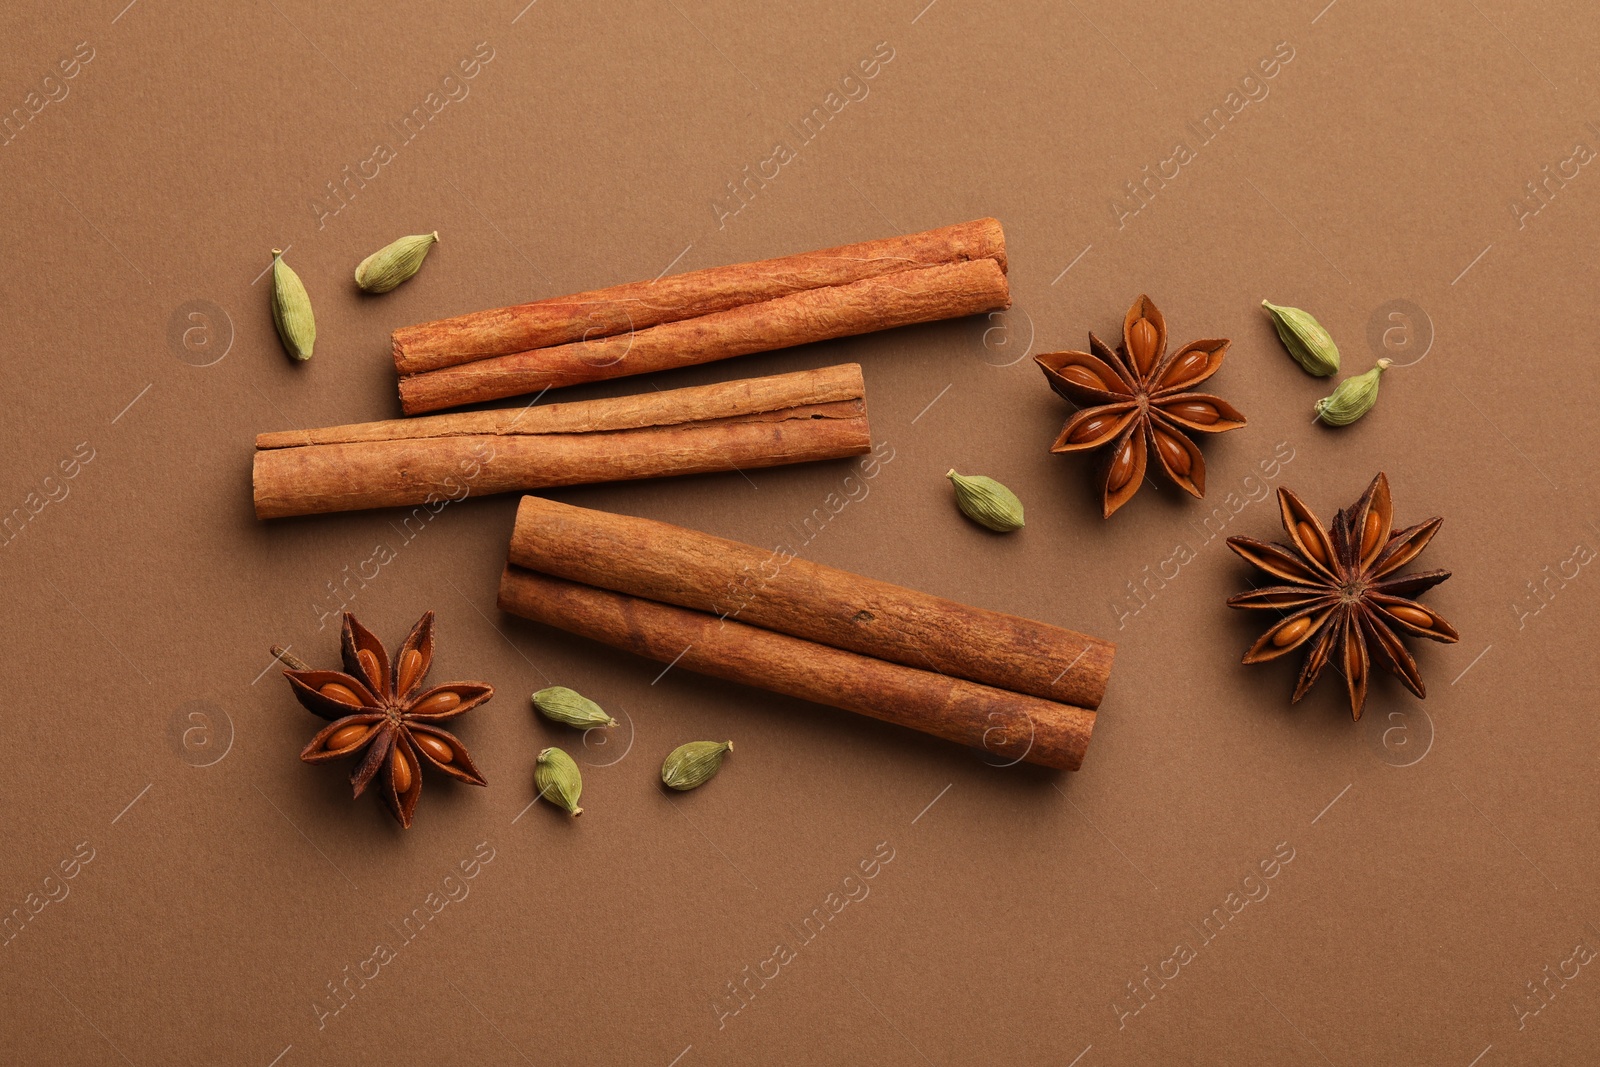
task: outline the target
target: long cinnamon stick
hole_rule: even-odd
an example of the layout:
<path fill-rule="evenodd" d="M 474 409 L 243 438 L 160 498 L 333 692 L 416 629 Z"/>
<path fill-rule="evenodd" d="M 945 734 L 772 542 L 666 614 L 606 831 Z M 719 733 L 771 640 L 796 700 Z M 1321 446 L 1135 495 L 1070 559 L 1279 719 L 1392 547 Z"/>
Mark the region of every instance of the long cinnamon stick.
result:
<path fill-rule="evenodd" d="M 658 661 L 888 721 L 983 750 L 1000 759 L 1075 770 L 1080 766 L 1096 719 L 1091 711 L 896 664 L 714 616 L 508 566 L 502 577 L 498 601 L 503 610 Z"/>
<path fill-rule="evenodd" d="M 850 365 L 603 400 L 564 403 L 259 435 L 253 470 L 255 509 L 259 519 L 406 505 L 444 506 L 443 502 L 513 490 L 750 468 L 859 455 L 871 448 L 860 365 Z"/>
<path fill-rule="evenodd" d="M 710 268 L 441 320 L 397 329 L 392 336 L 394 359 L 399 374 L 408 375 L 483 358 L 635 331 L 666 322 L 692 318 L 798 292 L 926 266 L 988 258 L 1006 268 L 1004 233 L 996 219 L 986 218 L 915 234 L 857 243 L 775 259 Z"/>
<path fill-rule="evenodd" d="M 895 272 L 845 284 L 813 289 L 617 335 L 481 359 L 400 378 L 399 391 L 403 411 L 409 415 L 580 383 L 664 370 L 817 341 L 967 315 L 1009 306 L 1007 277 L 994 259 L 982 259 Z"/>
<path fill-rule="evenodd" d="M 1091 709 L 1099 707 L 1107 684 L 1115 649 L 1113 644 L 1044 623 L 977 608 L 797 558 L 792 548 L 763 549 L 670 524 L 569 505 L 528 495 L 519 506 L 509 552 L 512 564 L 574 581 L 734 619 L 869 656 Z"/>

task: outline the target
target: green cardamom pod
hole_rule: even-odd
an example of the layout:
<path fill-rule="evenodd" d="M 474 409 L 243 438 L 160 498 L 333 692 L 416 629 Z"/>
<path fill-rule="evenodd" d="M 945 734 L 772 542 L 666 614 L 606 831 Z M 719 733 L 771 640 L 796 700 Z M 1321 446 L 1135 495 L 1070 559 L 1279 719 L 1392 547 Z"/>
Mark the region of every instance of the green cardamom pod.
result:
<path fill-rule="evenodd" d="M 673 750 L 664 761 L 661 772 L 661 778 L 664 785 L 675 790 L 684 791 L 694 789 L 712 778 L 719 770 L 725 754 L 733 748 L 732 740 L 724 742 L 702 741 L 686 743 Z"/>
<path fill-rule="evenodd" d="M 582 815 L 583 809 L 577 805 L 582 789 L 581 773 L 575 761 L 560 748 L 550 747 L 540 752 L 537 758 L 535 770 L 535 783 L 540 796 L 553 802 L 574 816 Z"/>
<path fill-rule="evenodd" d="M 1330 335 L 1311 314 L 1298 308 L 1278 306 L 1263 299 L 1262 306 L 1266 309 L 1282 342 L 1290 354 L 1308 373 L 1318 376 L 1330 376 L 1338 372 L 1340 365 L 1338 349 Z"/>
<path fill-rule="evenodd" d="M 435 231 L 429 234 L 404 236 L 365 258 L 356 268 L 354 277 L 357 285 L 364 291 L 371 293 L 386 293 L 413 277 L 419 270 L 431 246 L 439 240 Z"/>
<path fill-rule="evenodd" d="M 286 352 L 296 360 L 308 360 L 312 355 L 316 332 L 314 317 L 309 296 L 305 287 L 296 272 L 283 261 L 281 249 L 273 249 L 271 306 L 273 321 Z"/>
<path fill-rule="evenodd" d="M 609 727 L 617 725 L 616 720 L 604 712 L 599 705 L 571 689 L 563 686 L 552 686 L 533 693 L 531 699 L 535 708 L 547 718 L 580 728 Z"/>
<path fill-rule="evenodd" d="M 1316 416 L 1325 423 L 1334 426 L 1343 426 L 1354 422 L 1366 415 L 1376 403 L 1381 375 L 1391 364 L 1391 360 L 1385 358 L 1378 360 L 1374 368 L 1363 374 L 1349 378 L 1340 383 L 1331 395 L 1318 401 L 1315 406 Z"/>
<path fill-rule="evenodd" d="M 958 507 L 970 519 L 994 531 L 1004 533 L 1024 527 L 1024 508 L 1018 497 L 1004 485 L 988 477 L 960 475 L 953 468 L 946 473 L 954 486 Z"/>

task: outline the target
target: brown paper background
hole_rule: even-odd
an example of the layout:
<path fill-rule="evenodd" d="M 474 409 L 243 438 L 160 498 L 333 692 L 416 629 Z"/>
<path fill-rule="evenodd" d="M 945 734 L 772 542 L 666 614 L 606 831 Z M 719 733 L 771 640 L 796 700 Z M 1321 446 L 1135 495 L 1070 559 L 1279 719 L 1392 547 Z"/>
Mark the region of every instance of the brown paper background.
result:
<path fill-rule="evenodd" d="M 0 111 L 66 88 L 1 149 L 1 513 L 57 495 L 0 548 L 6 666 L 0 899 L 13 918 L 0 959 L 0 1060 L 19 1063 L 573 1063 L 1482 1064 L 1583 1062 L 1596 1038 L 1600 975 L 1580 963 L 1600 944 L 1594 726 L 1596 483 L 1593 257 L 1600 177 L 1583 165 L 1519 221 L 1509 204 L 1599 136 L 1595 13 L 1581 2 L 1044 4 L 649 3 L 203 4 L 74 0 L 0 14 Z M 830 564 L 1116 639 L 1118 662 L 1083 771 L 995 770 L 966 750 L 845 714 L 669 670 L 499 615 L 493 602 L 515 498 L 453 504 L 408 542 L 394 512 L 258 524 L 248 498 L 253 434 L 396 416 L 386 333 L 396 325 L 547 295 L 989 216 L 1006 224 L 1012 311 L 568 392 L 594 397 L 858 360 L 865 367 L 874 435 L 895 457 L 804 551 Z M 1222 506 L 1226 533 L 1275 534 L 1270 488 L 1289 484 L 1326 517 L 1382 469 L 1392 478 L 1399 521 L 1447 518 L 1422 564 L 1456 572 L 1431 598 L 1463 640 L 1419 649 L 1427 703 L 1380 677 L 1358 725 L 1333 674 L 1290 711 L 1291 666 L 1241 667 L 1258 622 L 1222 607 L 1248 572 L 1200 522 Z M 459 728 L 492 785 L 484 792 L 429 779 L 411 832 L 296 753 L 317 726 L 270 668 L 271 643 L 332 663 L 337 636 L 317 615 L 380 545 L 395 553 L 349 605 L 391 643 L 427 608 L 440 612 L 436 677 L 491 680 L 499 695 Z M 1176 340 L 1228 335 L 1233 350 L 1213 386 L 1251 417 L 1248 428 L 1207 442 L 1207 502 L 1152 484 L 1109 523 L 1098 518 L 1085 462 L 1045 451 L 1067 413 L 1027 356 L 1110 334 L 1140 291 L 1159 302 Z M 848 462 L 564 492 L 560 497 L 774 545 L 844 485 Z M 1312 425 L 1309 405 L 1327 389 L 1285 358 L 1257 304 L 1264 297 L 1313 309 L 1339 340 L 1348 372 L 1396 357 L 1375 414 L 1339 433 Z M 309 208 L 483 41 L 494 58 L 336 214 Z M 281 245 L 314 294 L 321 337 L 309 366 L 291 366 L 272 335 L 262 270 Z M 943 475 L 951 465 L 1003 479 L 1027 502 L 1027 529 L 995 538 L 956 514 Z M 397 235 L 437 228 L 443 238 L 417 279 L 385 298 L 361 299 L 347 279 L 358 259 Z M 551 682 L 579 687 L 626 721 L 604 748 L 532 717 L 526 694 Z M 739 747 L 709 788 L 667 797 L 654 780 L 663 753 L 684 739 L 730 737 Z M 558 742 L 587 764 L 584 819 L 530 803 L 533 754 Z M 807 144 L 792 127 L 882 42 L 894 58 Z M 1206 145 L 1189 129 L 1283 43 L 1294 55 Z M 1120 227 L 1110 203 L 1182 140 L 1196 157 Z M 799 154 L 721 226 L 711 205 L 782 139 Z M 330 992 L 382 946 L 395 953 L 335 1014 Z M 1127 986 L 1160 971 L 1181 942 L 1195 954 L 1141 1006 Z M 1183 545 L 1194 557 L 1140 603 L 1129 595 Z M 803 946 L 793 927 L 850 891 L 858 896 Z M 717 1016 L 782 941 L 793 957 Z M 73 79 L 40 85 L 80 41 L 94 50 Z M 406 943 L 405 918 L 456 894 Z M 1256 894 L 1205 941 L 1203 919 Z M 493 860 L 458 878 L 481 841 Z M 893 861 L 858 879 L 878 846 Z M 1268 482 L 1258 464 L 1291 453 Z"/>

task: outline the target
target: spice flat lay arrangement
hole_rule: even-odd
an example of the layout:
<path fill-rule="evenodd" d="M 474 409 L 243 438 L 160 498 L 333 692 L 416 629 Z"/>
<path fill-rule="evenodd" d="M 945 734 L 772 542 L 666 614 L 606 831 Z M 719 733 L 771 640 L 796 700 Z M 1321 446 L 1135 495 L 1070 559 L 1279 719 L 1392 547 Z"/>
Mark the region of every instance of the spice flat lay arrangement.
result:
<path fill-rule="evenodd" d="M 141 2 L 0 15 L 13 104 L 0 112 L 0 160 L 16 203 L 0 244 L 9 337 L 0 533 L 13 690 L 0 888 L 0 1061 L 54 1063 L 543 1063 L 1496 1064 L 1586 1062 L 1600 1035 L 1600 820 L 1592 575 L 1600 528 L 1589 265 L 1600 216 L 1582 173 L 1600 145 L 1586 63 L 1600 46 L 1600 18 L 1582 8 L 1219 5 L 1137 12 L 1117 4 L 743 8 L 268 4 L 225 14 Z"/>

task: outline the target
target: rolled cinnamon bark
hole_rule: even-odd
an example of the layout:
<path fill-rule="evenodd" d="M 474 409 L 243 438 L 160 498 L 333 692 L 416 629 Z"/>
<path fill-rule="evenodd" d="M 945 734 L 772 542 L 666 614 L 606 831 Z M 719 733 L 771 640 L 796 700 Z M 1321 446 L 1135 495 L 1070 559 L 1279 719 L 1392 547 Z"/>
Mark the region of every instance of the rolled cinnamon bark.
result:
<path fill-rule="evenodd" d="M 896 664 L 699 612 L 568 581 L 509 565 L 500 580 L 499 605 L 503 610 L 661 662 L 873 717 L 984 750 L 999 759 L 1076 770 L 1081 764 L 1094 724 L 1095 712 Z"/>
<path fill-rule="evenodd" d="M 581 383 L 664 370 L 817 341 L 962 316 L 1009 306 L 1009 292 L 1005 273 L 993 258 L 895 272 L 845 284 L 813 289 L 617 335 L 481 359 L 401 378 L 398 387 L 403 411 L 410 415 Z"/>
<path fill-rule="evenodd" d="M 1104 695 L 1115 650 L 1112 643 L 1047 624 L 970 606 L 797 558 L 789 548 L 763 549 L 662 522 L 609 513 L 527 495 L 519 507 L 508 556 L 512 564 L 581 583 L 730 618 L 884 660 L 1091 709 L 1098 707 Z"/>
<path fill-rule="evenodd" d="M 939 264 L 990 258 L 1006 269 L 1004 234 L 997 220 L 986 218 L 920 233 L 841 246 L 774 259 L 710 268 L 515 306 L 484 311 L 398 329 L 392 335 L 393 355 L 398 373 L 408 375 L 484 358 L 639 330 L 665 322 L 692 318 L 809 289 L 845 284 L 880 275 Z"/>
<path fill-rule="evenodd" d="M 426 505 L 435 510 L 464 497 L 534 488 L 752 468 L 858 455 L 871 448 L 860 365 L 849 365 L 625 397 L 259 435 L 253 470 L 255 510 L 259 519 L 405 505 Z"/>

